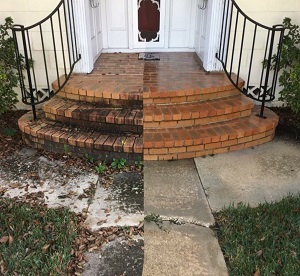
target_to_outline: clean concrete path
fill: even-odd
[[[261,203],[280,200],[288,194],[296,194],[300,192],[300,143],[281,136],[269,143],[245,150],[190,160],[177,161],[145,162],[144,172],[145,186],[145,214],[154,214],[159,215],[165,220],[160,228],[154,223],[145,223],[145,256],[143,276],[158,275],[166,276],[205,275],[228,275],[224,259],[217,240],[211,229],[206,227],[215,223],[211,212],[221,210],[223,206],[228,206],[232,203],[236,204],[240,202],[248,203],[254,207]]]
[[[143,276],[151,276],[155,275],[168,276],[219,275],[228,275],[224,259],[216,237],[211,229],[206,226],[214,225],[214,220],[206,197],[202,188],[198,174],[193,160],[184,160],[171,162],[164,161],[158,162],[145,162],[144,170],[145,192],[145,215],[150,214],[160,215],[165,220],[160,228],[154,223],[145,223],[145,255]],[[174,221],[182,224],[180,225],[174,224]]]
[[[209,203],[213,211],[217,211],[232,203],[236,204],[240,202],[249,203],[252,207],[256,206],[260,203],[275,201],[279,200],[289,194],[295,194],[300,192],[300,143],[278,136],[272,142],[250,149],[224,154],[195,159],[196,164],[202,184],[208,197]]]

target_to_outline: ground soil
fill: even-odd
[[[283,135],[296,140],[300,140],[300,118],[293,113],[290,108],[286,107],[273,107],[269,109],[272,109],[279,117],[279,122],[278,126],[276,130],[276,135]]]

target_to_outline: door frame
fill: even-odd
[[[222,12],[223,10],[224,0],[207,0],[207,10],[208,14],[207,17],[206,32],[206,36],[204,48],[204,53],[201,57],[204,69],[207,71],[222,71],[223,69],[221,64],[216,58],[216,54],[218,51],[219,43],[221,35],[221,25],[223,13]],[[197,4],[197,0],[193,0],[195,1],[195,7]],[[196,52],[200,59],[199,52]]]

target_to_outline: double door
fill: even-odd
[[[194,11],[191,4],[196,0],[89,0],[91,4],[89,12],[90,13],[91,37],[94,57],[97,57],[101,51],[121,51],[148,50],[168,50],[180,49],[185,50],[192,49],[194,45],[193,42],[195,18],[193,17]]]

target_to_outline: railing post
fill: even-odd
[[[16,29],[22,27],[19,25],[13,25],[12,29],[12,33],[14,41],[15,52],[17,71],[18,69],[20,87],[22,96],[22,101],[25,96],[25,89],[23,72],[22,59],[19,50],[19,48],[17,34],[18,29]]]
[[[34,120],[36,120],[37,119],[36,110],[34,99],[32,80],[31,76],[30,67],[31,66],[30,63],[28,55],[28,51],[27,46],[25,32],[24,26],[21,25],[20,28],[22,39],[23,46],[24,52],[25,67],[27,74],[28,82],[30,97],[31,104]]]
[[[262,102],[261,108],[260,112],[259,117],[264,118],[264,111],[266,98],[268,89],[269,77],[271,69],[272,58],[273,52],[274,43],[275,33],[276,30],[274,26],[271,33],[271,38],[269,48],[269,52],[267,62],[265,77],[265,80],[263,90],[264,90]]]

